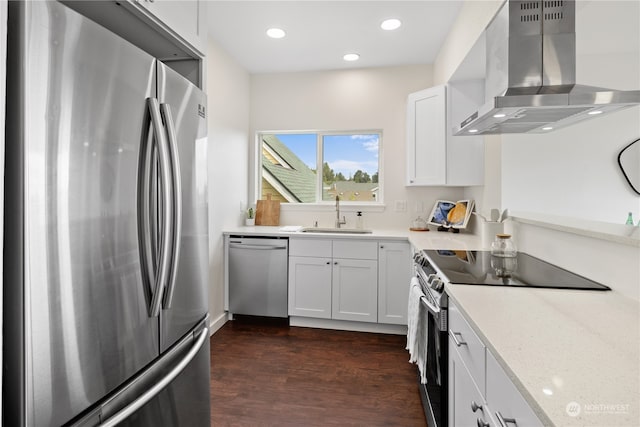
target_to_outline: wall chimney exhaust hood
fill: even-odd
[[[506,2],[486,30],[486,95],[494,97],[461,123],[454,135],[502,134],[515,133],[545,133],[605,113],[640,104],[640,90],[622,91],[576,84],[576,70],[575,1],[560,0],[522,1],[511,0]]]

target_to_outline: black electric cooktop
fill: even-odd
[[[436,265],[439,272],[446,276],[448,283],[456,284],[506,286],[545,288],[598,290],[610,290],[609,287],[576,274],[547,262],[524,253],[518,253],[515,259],[503,258],[492,256],[490,251],[439,250],[424,250],[423,253]]]

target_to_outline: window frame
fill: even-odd
[[[323,155],[324,151],[323,140],[323,136],[348,135],[378,135],[378,189],[376,201],[357,201],[341,200],[341,206],[344,206],[346,211],[356,211],[356,208],[366,208],[373,211],[384,209],[384,196],[383,185],[384,181],[383,166],[383,131],[380,129],[361,129],[359,130],[341,130],[337,131],[315,130],[257,131],[255,135],[256,146],[255,147],[255,163],[254,172],[256,177],[254,190],[255,200],[259,200],[263,197],[262,192],[262,181],[263,175],[262,160],[262,153],[263,135],[296,134],[311,134],[316,136],[316,169],[315,202],[282,203],[281,207],[295,207],[292,209],[298,209],[306,207],[326,207],[335,205],[335,201],[331,200],[322,200],[323,188],[322,172],[324,161]]]

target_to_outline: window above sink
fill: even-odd
[[[337,195],[345,205],[382,205],[382,197],[379,154],[381,150],[382,131],[377,130],[342,132],[271,132],[258,134],[260,160],[256,171],[260,185],[257,191],[257,199],[264,199],[270,193],[273,200],[278,200],[282,203],[302,205],[319,204],[333,204]],[[321,174],[316,172],[322,170]]]

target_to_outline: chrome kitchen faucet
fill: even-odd
[[[340,218],[340,211],[339,204],[340,200],[338,195],[336,195],[336,215],[335,228],[340,228],[341,225],[345,225],[346,223],[346,219],[343,215],[342,221]]]

